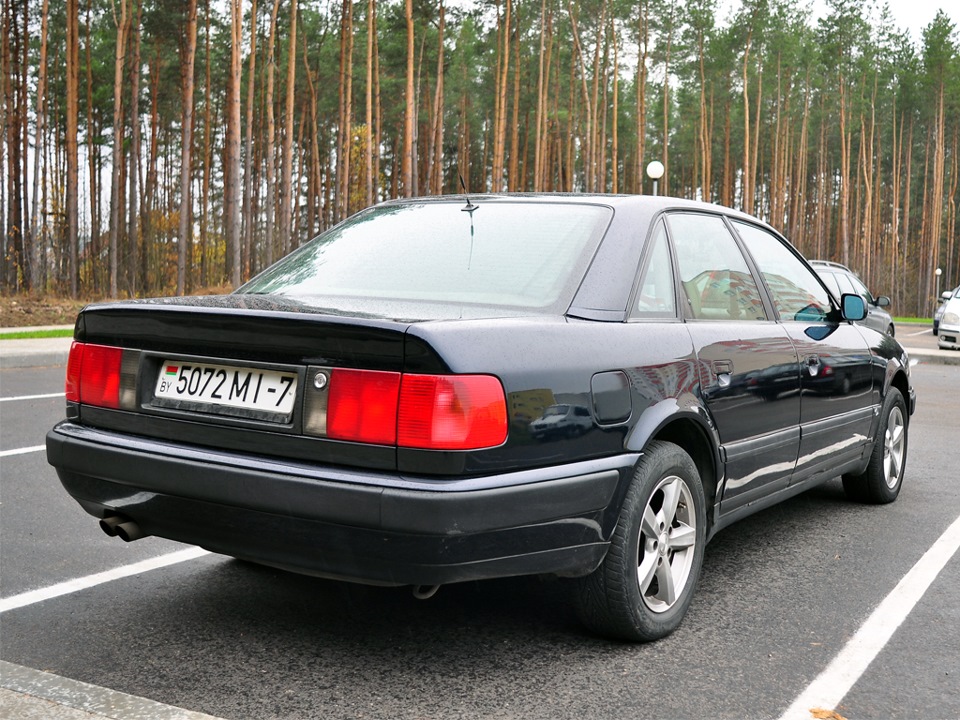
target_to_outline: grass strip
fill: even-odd
[[[0,332],[0,340],[23,339],[53,338],[66,337],[72,337],[73,333],[73,328],[68,328],[43,330],[23,331],[14,331]]]

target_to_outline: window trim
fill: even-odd
[[[677,260],[669,232],[669,227],[664,218],[666,211],[661,211],[655,215],[649,224],[637,272],[635,274],[633,286],[628,299],[626,322],[641,322],[676,322],[684,319],[682,311],[683,302],[678,285],[679,281]],[[674,311],[672,316],[663,316],[657,317],[639,314],[636,305],[641,288],[642,281],[651,261],[654,251],[653,241],[658,224],[663,228],[671,274],[673,279]]]

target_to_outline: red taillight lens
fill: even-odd
[[[73,342],[69,356],[65,389],[66,399],[69,401],[110,408],[120,408],[120,398],[121,370],[123,352],[121,348]]]
[[[507,414],[503,389],[497,377],[481,375],[440,376],[405,374],[401,383],[397,435],[397,444],[402,447],[430,449],[465,450],[492,447],[502,444],[507,437]]]
[[[331,372],[330,389],[327,411],[327,436],[333,439],[391,445],[396,442],[397,407],[401,375],[399,373],[345,369],[336,369]]]
[[[80,384],[84,344],[73,341],[71,345],[67,366],[65,385],[65,394],[67,402],[80,402]]]

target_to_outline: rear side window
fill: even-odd
[[[851,277],[850,281],[853,287],[853,292],[861,295],[868,304],[872,304],[874,300],[873,296],[862,282],[857,277]]]
[[[573,203],[487,202],[481,200],[469,208],[461,201],[387,205],[363,212],[316,238],[245,285],[239,292],[283,295],[301,298],[322,298],[325,305],[342,306],[336,299],[360,299],[366,302],[415,302],[504,306],[529,309],[566,309],[608,225],[612,212],[608,207]]]
[[[668,216],[669,229],[676,251],[683,290],[693,318],[707,320],[728,320],[745,321],[766,320],[765,313],[757,283],[750,271],[738,245],[720,217],[702,214],[680,213]]]
[[[832,309],[829,293],[813,272],[776,236],[758,227],[740,222],[734,222],[735,227],[760,270],[781,320],[789,321],[816,322],[826,319]]]
[[[665,229],[661,220],[656,223],[650,242],[650,249],[645,260],[634,308],[633,316],[641,318],[676,318],[676,308],[674,278]]]

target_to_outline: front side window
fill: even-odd
[[[862,282],[857,277],[851,277],[850,280],[853,286],[855,292],[863,297],[867,304],[872,304],[874,300],[873,296]]]
[[[778,237],[756,226],[735,220],[734,225],[760,270],[781,320],[787,321],[818,322],[826,319],[832,308],[829,293],[817,277]]]
[[[838,300],[842,294],[849,293],[856,293],[857,291],[850,277],[841,273],[836,274],[838,284],[840,289],[840,294],[837,295]]]
[[[735,240],[720,217],[711,215],[686,213],[669,214],[668,221],[671,235],[676,250],[682,285],[692,315],[695,319],[751,321],[766,319],[758,286]]]

